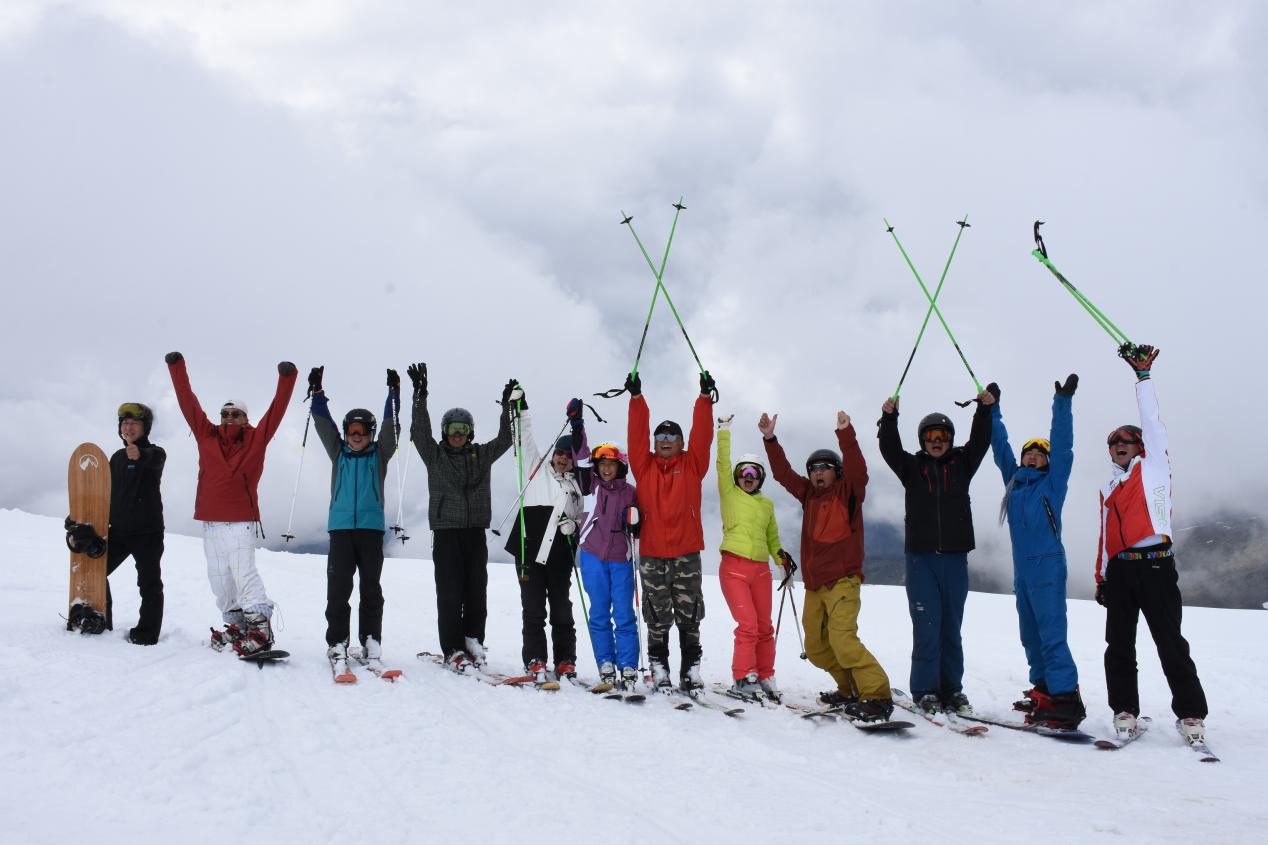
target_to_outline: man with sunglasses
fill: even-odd
[[[375,441],[376,418],[369,410],[357,408],[344,415],[341,435],[331,414],[322,382],[324,367],[314,367],[308,375],[315,429],[332,463],[330,507],[328,517],[329,546],[327,570],[326,640],[329,660],[347,662],[350,633],[350,602],[355,574],[359,576],[358,638],[365,657],[375,659],[381,658],[383,594],[380,582],[384,559],[383,545],[386,526],[384,507],[384,481],[397,444],[395,409],[399,407],[399,375],[395,370],[387,369],[388,391],[383,413],[386,423]]]
[[[250,425],[245,404],[234,399],[222,403],[219,426],[210,421],[190,385],[184,358],[179,351],[165,355],[179,405],[195,439],[199,455],[199,474],[193,518],[202,522],[209,581],[226,628],[213,641],[228,642],[242,657],[272,648],[273,639],[270,621],[273,608],[255,564],[255,540],[263,537],[257,493],[267,446],[279,427],[296,382],[296,365],[286,360],[277,364],[278,380],[273,400],[257,426]]]
[[[1078,673],[1067,642],[1066,582],[1067,562],[1062,536],[1062,513],[1073,463],[1072,398],[1078,383],[1078,375],[1070,374],[1064,384],[1054,383],[1050,439],[1033,437],[1022,445],[1020,465],[1014,456],[998,400],[992,407],[992,452],[1006,487],[1000,513],[1001,524],[1007,518],[1012,543],[1015,599],[1022,642],[1029,668],[1030,687],[1013,708],[1026,713],[1026,722],[1074,730],[1087,714],[1078,687]]]
[[[164,602],[160,563],[164,548],[164,524],[160,485],[166,457],[164,449],[148,441],[154,420],[150,407],[140,403],[128,402],[118,407],[118,434],[125,446],[110,457],[111,483],[110,525],[107,552],[107,574],[113,573],[130,554],[134,560],[140,597],[139,622],[128,633],[129,642],[140,645],[156,645],[161,630]],[[111,591],[107,582],[106,627],[113,630]]]
[[[991,409],[997,397],[989,389],[979,393],[968,442],[962,447],[954,446],[954,425],[945,414],[931,413],[922,418],[917,430],[921,449],[914,454],[903,451],[898,429],[898,400],[890,398],[883,404],[878,433],[881,455],[905,488],[905,583],[913,629],[913,646],[910,682],[912,698],[926,711],[971,712],[971,705],[962,690],[964,664],[961,629],[968,588],[967,555],[975,546],[969,487],[973,477],[990,447]]]
[[[1137,619],[1144,614],[1171,692],[1177,729],[1191,745],[1203,743],[1207,703],[1188,645],[1181,632],[1182,603],[1172,543],[1171,503],[1171,472],[1166,429],[1162,423],[1151,377],[1152,365],[1160,350],[1147,345],[1136,348],[1136,356],[1124,358],[1137,375],[1136,393],[1141,425],[1122,425],[1110,433],[1107,441],[1114,476],[1100,493],[1101,530],[1095,572],[1097,602],[1107,609],[1105,667],[1109,704],[1115,714],[1115,729],[1122,735],[1134,734],[1140,710],[1136,656]]]
[[[666,419],[651,430],[649,408],[641,390],[641,376],[631,373],[624,384],[630,395],[627,429],[630,469],[638,483],[641,520],[639,567],[643,588],[643,613],[648,629],[648,657],[654,686],[663,693],[672,690],[669,666],[669,629],[677,624],[681,652],[680,687],[689,693],[701,688],[700,663],[702,653],[699,628],[705,614],[700,553],[704,547],[701,517],[701,486],[708,469],[713,438],[711,393],[716,386],[708,371],[700,374],[700,392],[694,403],[689,447],[684,443],[681,425]],[[648,450],[649,439],[654,433],[653,450]]]
[[[483,444],[474,443],[474,422],[469,410],[453,407],[442,415],[439,441],[433,431],[427,404],[428,384],[427,365],[421,362],[406,369],[414,387],[411,438],[428,471],[429,502],[428,517],[433,536],[433,557],[437,598],[437,617],[440,645],[449,667],[461,673],[469,663],[482,664],[485,660],[484,640],[487,615],[487,542],[485,532],[491,523],[491,466],[510,448],[512,441],[510,412],[515,400],[524,397],[515,379],[509,380],[502,391],[498,436]]]

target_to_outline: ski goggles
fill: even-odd
[[[1036,449],[1042,451],[1045,455],[1050,453],[1050,443],[1047,439],[1036,437],[1025,442],[1021,450],[1022,454],[1032,449]]]
[[[455,435],[470,435],[472,428],[468,423],[462,422],[450,422],[445,429],[446,436]]]
[[[930,428],[924,433],[923,438],[924,442],[941,443],[951,442],[951,437],[950,432],[942,428]]]
[[[760,468],[752,464],[745,464],[736,468],[736,476],[740,478],[754,479],[755,480],[760,479],[762,475]]]
[[[659,443],[663,442],[666,443],[670,443],[681,438],[677,434],[666,432],[655,434],[655,441]]]
[[[220,415],[221,419],[246,419],[246,414],[240,410],[234,409],[227,409],[221,411]]]
[[[836,470],[836,465],[830,462],[824,461],[817,461],[808,465],[808,471],[814,473],[812,472],[823,470]]]
[[[349,425],[346,430],[346,435],[350,437],[353,436],[370,436],[370,430],[362,423],[357,422]]]
[[[604,443],[594,448],[591,453],[592,462],[596,462],[602,460],[608,460],[622,462],[621,453],[616,445],[608,443]]]
[[[131,419],[143,421],[148,415],[144,406],[139,403],[128,402],[120,405],[118,409],[118,420]]]
[[[1121,430],[1117,430],[1111,434],[1107,440],[1107,445],[1112,446],[1121,444],[1132,445],[1138,445],[1142,443],[1141,438],[1133,433]]]

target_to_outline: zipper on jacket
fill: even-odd
[[[1044,506],[1048,519],[1055,538],[1060,539],[1060,535],[1054,513],[1046,496],[1041,496],[1041,500]]]

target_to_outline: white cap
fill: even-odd
[[[249,417],[249,413],[247,407],[243,402],[236,400],[229,400],[224,403],[221,410],[234,409],[241,411],[243,415]]]

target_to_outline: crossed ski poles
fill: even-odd
[[[640,342],[633,367],[630,373],[631,379],[637,375],[651,320],[659,297],[662,292],[686,341],[701,374],[706,376],[708,372],[704,367],[667,289],[663,284],[663,278],[678,219],[681,211],[686,209],[681,196],[679,201],[672,205],[676,210],[659,269],[654,263],[632,225],[633,216],[621,211],[622,217],[621,224],[627,226],[656,280],[653,296],[642,332]],[[615,388],[596,395],[606,398],[612,398],[624,392],[624,388]],[[715,387],[711,392],[711,400],[716,404],[719,397]]]
[[[1120,356],[1127,358],[1138,357],[1138,347],[1083,294],[1070,282],[1062,274],[1049,259],[1043,239],[1038,228],[1043,225],[1043,221],[1035,220],[1033,231],[1036,247],[1031,254],[1046,267],[1065,288],[1084,308],[1117,345]]]
[[[984,390],[936,303],[937,294],[931,294],[913,264],[887,219],[884,219],[886,231],[890,234],[929,302],[929,308],[908,362],[908,368],[923,337],[930,313],[936,314],[943,328],[969,374],[979,394]],[[956,223],[960,227],[937,288],[940,292],[960,237],[968,224],[966,214],[964,219]],[[892,399],[897,399],[907,372],[906,368]]]

